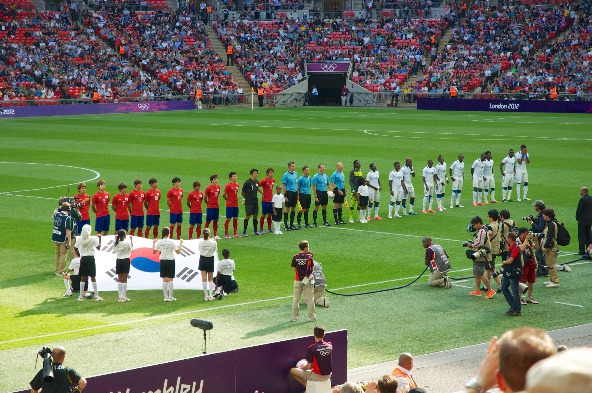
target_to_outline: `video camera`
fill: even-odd
[[[60,207],[66,202],[70,204],[71,208],[78,208],[80,207],[80,203],[78,202],[76,198],[72,197],[65,196],[61,197],[60,197],[58,201],[58,204]]]
[[[534,221],[534,216],[532,215],[528,215],[530,216],[525,216],[521,218],[522,220],[527,221]]]
[[[54,379],[54,375],[52,367],[52,360],[51,355],[52,351],[49,347],[44,347],[37,353],[43,360],[43,372],[42,374],[44,382],[52,382]]]

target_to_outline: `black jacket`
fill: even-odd
[[[541,211],[534,219],[531,225],[532,229],[533,232],[538,233],[542,233],[544,230],[545,226],[545,222]]]
[[[580,198],[576,212],[576,219],[579,225],[592,225],[592,195],[586,194]]]

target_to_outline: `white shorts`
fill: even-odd
[[[374,190],[373,188],[369,188],[369,203],[379,202],[380,200],[380,191],[378,190]]]
[[[411,198],[415,198],[414,186],[411,184],[405,184],[407,190],[406,194],[405,191],[403,197],[404,199]]]
[[[452,190],[461,190],[463,186],[464,180],[461,178],[457,179],[455,179],[452,184]]]
[[[477,178],[473,177],[473,188],[482,189],[483,189],[483,178],[481,177]]]
[[[528,181],[528,172],[524,171],[526,172],[516,172],[516,174],[515,179],[516,183],[527,183]]]
[[[432,184],[427,184],[427,188],[428,187],[426,190],[426,186],[424,183],[423,188],[425,197],[426,196],[434,195],[434,185]]]
[[[495,181],[493,176],[489,177],[486,177],[484,181],[483,188],[487,189],[491,189],[495,188]]]
[[[444,194],[446,190],[446,183],[442,184],[443,183],[439,181],[437,182],[436,183],[436,189],[435,193],[438,194]]]
[[[502,187],[505,188],[512,187],[514,181],[514,177],[513,174],[508,174],[510,175],[504,175],[503,179],[502,180]]]
[[[390,200],[392,202],[401,202],[403,197],[404,191],[402,188],[397,188],[399,189],[392,189],[393,195],[391,195]]]

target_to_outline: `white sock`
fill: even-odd
[[[393,206],[394,205],[389,204],[388,209],[388,215],[391,216],[392,216]]]
[[[477,201],[477,191],[474,190],[473,193],[473,203],[476,203]]]
[[[483,192],[483,202],[487,202],[487,198],[488,200],[487,196],[489,191],[488,189],[484,189]]]
[[[122,298],[122,284],[121,282],[117,282],[118,298]]]
[[[122,283],[122,298],[126,298],[127,287],[127,283]]]
[[[423,201],[422,209],[424,210],[426,209],[426,205],[429,197],[428,196],[424,196]]]
[[[379,208],[380,207],[376,206],[374,208],[374,213],[375,217],[379,216]]]
[[[428,210],[432,210],[433,200],[433,198],[432,197],[428,197]]]
[[[370,216],[371,211],[370,207],[367,207],[366,212],[366,216]]]
[[[482,202],[482,197],[483,191],[481,190],[482,191],[478,191],[477,194],[477,202],[480,203]]]
[[[453,192],[451,196],[450,204],[453,206],[455,205],[455,193]]]
[[[367,213],[366,209],[360,211],[360,220],[363,221],[365,220]]]
[[[163,281],[163,286],[162,284],[163,290],[164,298],[167,299],[169,298],[168,293],[168,282]]]
[[[461,193],[459,193],[461,192],[457,193],[456,200],[456,204],[459,205],[460,205],[460,203]]]
[[[395,215],[398,215],[399,214],[399,210],[401,206],[400,204],[396,204],[395,207]]]
[[[64,279],[64,281],[67,293],[68,292],[72,291],[70,290],[69,281],[68,279]]]
[[[213,282],[208,281],[207,286],[208,284],[208,292],[210,297],[213,296]]]
[[[528,189],[528,185],[524,185],[523,190],[523,198],[526,199],[527,197]]]
[[[168,284],[168,289],[169,297],[172,298],[173,298],[173,281],[169,281]]]
[[[80,298],[83,298],[84,292],[85,283],[81,281],[80,284]]]
[[[414,207],[414,204],[410,204],[409,207],[409,212],[413,212],[414,210],[413,211]]]
[[[496,190],[492,189],[490,191],[490,199],[491,201],[495,200],[495,191]]]
[[[97,283],[96,281],[92,281],[92,285],[94,290],[94,295],[95,297],[99,297],[99,291],[98,293]]]
[[[208,283],[203,281],[202,282],[202,286],[204,293],[204,297],[207,297],[208,295]]]
[[[516,192],[517,198],[520,198],[520,191],[521,183],[516,183]]]

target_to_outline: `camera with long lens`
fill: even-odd
[[[489,248],[485,247],[482,248],[476,251],[472,250],[467,250],[466,252],[466,256],[468,259],[475,260],[480,257],[486,257],[489,252],[490,252]]]
[[[47,347],[43,347],[37,354],[43,359],[43,369],[42,376],[44,382],[52,382],[54,379],[54,375],[52,367],[51,349]]]
[[[71,208],[76,208],[78,209],[80,207],[80,203],[78,202],[76,198],[72,197],[64,196],[62,197],[60,197],[58,201],[58,205],[61,206],[66,202],[70,204]]]
[[[495,278],[503,274],[503,273],[502,269],[499,269],[499,270],[492,272],[491,276],[494,278]]]
[[[538,233],[530,231],[529,230],[529,235],[532,237],[537,237],[539,240],[544,238],[545,236],[545,234],[543,233]]]
[[[467,231],[468,232],[472,233],[478,231],[472,226],[474,225],[470,224],[466,227]]]
[[[528,215],[530,216],[523,216],[521,219],[525,221],[534,221],[534,216],[532,215]]]

